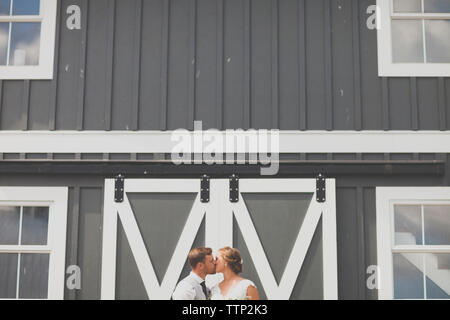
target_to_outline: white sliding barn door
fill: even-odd
[[[187,272],[186,263],[187,254],[193,246],[207,246],[216,250],[225,246],[234,246],[241,250],[244,260],[244,275],[256,283],[263,299],[299,299],[304,298],[337,299],[337,272],[335,204],[335,185],[333,179],[326,179],[326,200],[323,204],[316,201],[316,179],[240,179],[239,184],[239,200],[235,203],[230,202],[229,179],[210,179],[210,202],[202,203],[200,199],[200,179],[124,179],[124,200],[120,204],[114,201],[114,179],[107,179],[105,183],[105,196],[103,230],[102,280],[101,299],[126,299],[134,290],[121,289],[121,283],[126,285],[131,261],[135,262],[138,276],[148,299],[169,299],[180,277]],[[129,247],[129,258],[121,251]]]
[[[265,298],[281,300],[305,298],[306,299],[337,299],[337,275],[335,181],[331,179],[326,179],[326,201],[321,203],[316,200],[316,179],[240,179],[239,184],[239,201],[235,203],[228,201],[228,194],[225,194],[220,214],[221,220],[221,246],[232,246],[246,252],[251,261],[244,261],[244,274],[248,270],[247,275],[261,284]],[[313,237],[316,245],[315,252],[310,252],[308,258],[308,267],[303,264],[313,243]],[[228,180],[221,180],[221,190],[230,188]],[[299,277],[303,266],[303,280]],[[312,279],[313,274],[316,274],[316,279]]]
[[[102,282],[101,295],[102,299],[116,299],[117,238],[118,222],[119,218],[125,234],[134,259],[149,299],[169,299],[176,285],[186,260],[187,255],[190,250],[208,207],[210,203],[201,203],[199,197],[199,180],[145,179],[124,179],[124,198],[122,203],[114,202],[114,180],[105,180],[105,195],[102,270]],[[167,197],[166,205],[173,205],[183,194],[192,196],[192,205],[185,206],[186,219],[180,234],[169,236],[177,238],[174,252],[168,249],[166,255],[150,259],[151,242],[146,244],[142,235],[151,223],[139,226],[129,198],[133,195],[159,195],[158,201],[162,195]],[[168,265],[165,271],[158,279],[155,268],[158,258],[162,259],[170,257]],[[164,238],[167,234],[167,230],[159,230],[159,239],[154,240],[164,247]],[[149,215],[159,213],[154,211],[154,203],[146,200]],[[189,202],[189,198],[178,201]],[[158,230],[158,226],[152,225],[153,229]],[[175,224],[178,221],[171,221]]]

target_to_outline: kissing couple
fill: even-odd
[[[242,261],[240,253],[238,249],[227,247],[219,249],[215,258],[211,248],[200,247],[192,249],[188,256],[188,262],[192,270],[188,276],[179,282],[175,290],[172,295],[173,300],[258,300],[259,296],[256,286],[252,281],[243,278],[238,275],[242,272]]]

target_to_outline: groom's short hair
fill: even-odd
[[[195,269],[198,263],[203,262],[205,262],[205,257],[209,255],[212,255],[212,249],[210,248],[203,247],[199,247],[191,250],[188,255],[188,262],[192,269]]]

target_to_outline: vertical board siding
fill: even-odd
[[[268,128],[272,128],[272,77],[274,76],[272,72],[272,44],[273,40],[272,25],[273,16],[272,15],[272,0],[251,0],[250,43],[250,63],[251,91],[250,95],[251,99],[250,108],[250,126],[255,129]]]
[[[161,43],[161,65],[160,86],[161,90],[160,105],[160,130],[165,130],[167,127],[167,110],[168,88],[168,61],[169,39],[169,25],[170,5],[170,1],[163,1],[163,6],[162,23],[161,30],[162,28]]]
[[[193,0],[189,2],[188,15],[189,19],[188,26],[188,55],[190,63],[188,65],[188,71],[187,116],[187,124],[184,128],[193,130],[193,123],[195,119],[196,92],[197,84],[197,66],[198,62],[196,53],[197,53],[197,5],[198,0]]]
[[[252,91],[251,84],[252,79],[251,76],[251,25],[252,21],[251,16],[252,3],[251,0],[244,0],[244,45],[243,43],[244,49],[244,85],[243,83],[244,89],[243,116],[243,128],[247,129],[251,127],[251,89]]]
[[[167,37],[163,43],[163,21],[168,13],[164,11],[166,1],[143,1],[142,6],[142,15],[141,44],[139,88],[139,115],[138,126],[140,130],[160,130],[161,99],[162,99],[161,87],[163,83],[165,88],[167,85],[167,57],[164,64],[161,60],[163,56],[162,49],[167,47]],[[164,76],[162,75],[161,66],[165,65],[165,72]],[[165,114],[165,111],[161,113]]]
[[[2,113],[3,97],[3,87],[4,83],[3,80],[0,80],[0,126],[2,122],[2,117],[3,111]]]
[[[450,78],[448,78],[444,80],[444,89],[443,87],[444,93],[442,94],[444,101],[446,117],[446,130],[450,130]]]
[[[272,61],[271,66],[271,83],[272,91],[271,89],[272,107],[272,121],[271,128],[279,129],[279,4],[278,0],[272,0],[271,3],[271,57]]]
[[[358,223],[357,192],[356,188],[352,187],[341,187],[337,186],[336,194],[337,218],[337,243],[338,265],[338,293],[339,299],[358,299],[360,290],[359,281],[359,272],[360,268],[359,264]]]
[[[367,268],[370,266],[375,266],[377,265],[376,226],[376,188],[372,187],[363,187],[362,190],[363,215],[364,219],[363,223],[364,231],[364,266],[364,277],[359,280],[365,283],[370,274],[367,274]],[[378,299],[378,293],[376,289],[371,289],[365,284],[365,294],[364,298],[372,300]]]
[[[300,122],[304,115],[300,116],[300,99],[304,98],[305,93],[303,89],[304,81],[301,86],[299,73],[304,73],[304,54],[300,59],[300,50],[302,50],[300,44],[300,37],[304,32],[303,20],[296,20],[299,13],[299,7],[303,1],[293,0],[283,0],[279,2],[279,19],[278,38],[279,46],[278,58],[279,68],[278,66],[279,78],[278,92],[279,104],[279,128],[282,130],[295,130],[299,128]]]
[[[325,112],[326,126],[325,125],[326,130],[333,130],[334,126],[333,109],[333,59],[332,36],[332,19],[331,15],[332,5],[331,0],[323,0],[324,4],[323,16],[324,30],[323,40],[324,42],[324,66],[325,72],[324,76],[325,80],[324,88],[325,104],[326,114]]]
[[[424,78],[422,79],[418,79],[418,95],[419,99],[418,104],[418,110],[419,114],[418,118],[420,130],[431,130],[434,128],[440,129],[440,122],[439,99],[439,89],[438,80],[433,78],[431,79]]]
[[[3,80],[0,92],[0,130],[162,130],[193,127],[193,120],[202,120],[204,128],[279,128],[283,130],[448,130],[450,126],[450,83],[448,78],[379,78],[377,67],[377,33],[367,27],[368,9],[376,0],[83,0],[60,0],[58,4],[54,80]],[[68,30],[66,9],[70,4],[81,7],[81,30]]]
[[[65,9],[70,5],[77,5],[83,7],[83,0],[77,0],[73,1],[63,0],[59,3],[62,7],[62,15],[58,26],[60,33],[59,64],[58,69],[53,71],[58,73],[58,83],[57,94],[58,98],[56,108],[56,117],[55,130],[77,130],[77,124],[79,105],[79,96],[80,88],[83,84],[81,65],[82,59],[80,55],[82,51],[83,30],[70,30],[66,27],[65,22],[67,15]],[[81,13],[86,15],[86,12]]]
[[[195,120],[202,120],[203,129],[217,128],[217,120],[219,111],[217,108],[217,102],[216,98],[218,94],[217,90],[218,72],[218,49],[217,45],[218,27],[217,23],[218,15],[218,6],[215,1],[205,0],[198,0],[197,5],[196,18],[196,57],[195,80],[195,107],[194,116]]]
[[[307,130],[318,130],[326,128],[325,90],[324,47],[324,6],[323,1],[311,0],[305,0],[305,11],[306,17],[305,21],[306,39],[306,72],[307,90],[306,94],[307,98],[306,106],[307,122]]]
[[[361,62],[360,66],[361,70],[361,93],[362,97],[361,101],[362,105],[362,129],[365,130],[385,129],[383,119],[385,103],[384,97],[385,93],[382,84],[378,76],[377,49],[377,35],[375,31],[367,28],[367,20],[368,16],[366,12],[368,6],[374,4],[374,0],[352,0],[359,4],[358,16],[360,17],[358,26],[360,33],[360,56]]]
[[[82,269],[81,278],[81,282],[84,288],[77,293],[77,299],[99,299],[100,295],[101,275],[102,229],[103,195],[103,191],[102,187],[80,187],[79,221],[78,245],[77,251],[78,265]]]
[[[364,191],[362,187],[357,187],[356,192],[356,197],[357,219],[356,218],[357,226],[357,240],[358,274],[358,286],[357,284],[358,292],[358,299],[366,299],[366,280],[365,282],[366,274],[366,255],[365,250],[366,246],[365,241],[365,221],[364,202],[363,191]]]
[[[85,79],[86,69],[87,42],[87,31],[89,28],[88,22],[89,8],[89,4],[88,0],[83,0],[81,3],[81,8],[80,8],[83,13],[81,17],[81,24],[84,26],[81,30],[80,60],[79,81],[77,103],[77,117],[76,130],[83,130],[84,115],[85,97],[85,87],[86,83]]]
[[[355,130],[362,130],[362,107],[361,84],[361,57],[360,36],[361,32],[359,28],[360,21],[365,21],[364,16],[360,20],[359,12],[360,7],[358,1],[351,1],[352,13],[351,20],[352,18],[352,27],[353,37],[352,41],[353,45],[353,57],[354,77],[353,81],[354,87],[354,127]]]
[[[68,244],[66,247],[66,266],[75,265],[79,265],[78,260],[78,246],[79,240],[78,236],[79,230],[80,202],[80,187],[70,187],[69,190],[68,204],[67,223],[68,225],[66,237]],[[77,297],[77,290],[69,290],[66,285],[64,297],[66,299],[75,300]]]
[[[56,130],[56,113],[58,93],[58,78],[59,76],[58,71],[60,52],[60,44],[61,32],[59,26],[61,25],[62,13],[63,6],[59,5],[57,9],[57,15],[56,19],[57,27],[55,33],[55,46],[53,70],[53,78],[50,83],[50,90],[48,95],[50,99],[48,106],[48,130]],[[35,94],[43,96],[41,92]],[[47,82],[46,80],[42,82]]]
[[[132,122],[133,116],[132,111],[133,93],[134,95],[133,84],[133,80],[134,76],[133,71],[133,53],[137,46],[135,44],[135,35],[137,22],[135,18],[135,9],[137,4],[137,0],[116,0],[115,17],[114,54],[113,64],[114,68],[113,76],[112,97],[112,130],[132,130]]]
[[[417,80],[418,79],[414,77],[410,79],[411,109],[411,127],[414,131],[419,129],[419,118],[418,101]]]
[[[439,126],[441,130],[445,130],[446,126],[446,120],[445,91],[445,79],[443,78],[438,78],[438,82],[439,110]]]
[[[167,109],[167,129],[187,128],[189,115],[188,106],[188,98],[189,68],[190,64],[195,63],[190,55],[189,46],[190,33],[189,25],[190,19],[189,10],[191,1],[177,0],[170,0],[169,28],[169,39],[168,62],[168,86]]]
[[[382,126],[383,130],[389,130],[391,123],[389,111],[389,79],[387,78],[381,78],[382,92]]]
[[[307,102],[306,90],[307,87],[306,74],[306,19],[305,0],[298,0],[298,25],[297,29],[299,34],[298,43],[298,58],[299,64],[298,73],[299,85],[298,92],[299,100],[298,111],[299,115],[298,122],[300,130],[306,130],[307,124],[306,104]],[[280,116],[283,117],[283,111]],[[283,95],[279,98],[282,100]]]
[[[30,80],[24,80],[23,86],[22,103],[22,110],[21,114],[22,118],[21,121],[23,130],[28,130],[29,117],[30,103]]]
[[[448,154],[446,158],[447,159],[446,174],[446,185],[449,186],[450,186],[450,154]],[[444,183],[445,185],[445,182]]]
[[[223,97],[224,77],[224,0],[217,0],[217,9],[216,42],[216,48],[217,52],[216,61],[217,65],[216,74],[216,128],[222,130],[223,128],[223,105],[224,101]]]
[[[105,59],[106,61],[105,84],[106,87],[105,92],[105,97],[104,112],[103,112],[105,119],[105,130],[111,130],[112,122],[112,99],[114,67],[114,51],[115,23],[115,16],[116,0],[109,0],[107,10],[108,11],[107,26],[107,40],[106,55]]]
[[[389,90],[389,114],[390,124],[389,128],[395,130],[407,130],[412,128],[412,115],[411,117],[412,109],[411,96],[410,89],[411,91],[410,80],[407,78],[392,78],[388,80]],[[405,96],[405,92],[407,93]]]
[[[52,118],[54,123],[54,110],[53,106],[57,105],[51,100],[54,100],[53,81],[31,81],[30,86],[29,106],[28,115],[28,130],[51,130],[49,122]],[[42,94],[45,92],[46,94]]]
[[[143,0],[137,0],[134,13],[135,17],[135,26],[134,35],[133,42],[134,40],[133,53],[133,62],[132,67],[133,71],[132,88],[132,99],[130,111],[131,111],[131,129],[135,131],[138,130],[139,114],[140,83],[140,71],[141,57],[142,45],[141,41],[142,23],[142,18]]]
[[[16,80],[12,81],[3,81],[2,100],[2,109],[1,126],[3,130],[24,130],[26,125],[26,121],[27,113],[24,114],[23,101],[24,92],[26,91],[25,81]]]
[[[334,83],[332,96],[333,104],[333,128],[337,130],[351,130],[355,128],[355,71],[354,71],[357,58],[354,53],[354,39],[352,17],[352,0],[339,0],[331,2],[331,10],[332,20],[331,24],[333,32],[331,37],[332,45],[332,78]]]
[[[107,56],[111,54],[108,50],[108,15],[107,4],[110,0],[89,1],[88,25],[87,44],[88,48],[86,62],[85,82],[86,86],[85,91],[84,122],[84,130],[104,130],[107,126],[104,111],[104,106],[106,102],[107,89],[110,79],[106,79],[107,69],[109,68]]]
[[[245,16],[246,12],[244,2],[239,0],[230,1],[224,0],[224,32],[223,39],[224,53],[223,88],[223,124],[224,128],[244,128],[244,95],[246,86],[244,74],[248,73],[245,67],[245,36],[244,32]],[[250,0],[246,0],[248,3]]]

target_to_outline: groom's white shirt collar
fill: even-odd
[[[193,272],[191,272],[188,277],[182,280],[177,286],[172,296],[174,300],[200,300],[204,299],[204,294],[201,287],[201,284],[204,280],[199,276]]]
[[[200,284],[205,280],[203,279],[194,272],[192,271],[191,270],[190,274],[193,278],[194,279]]]

